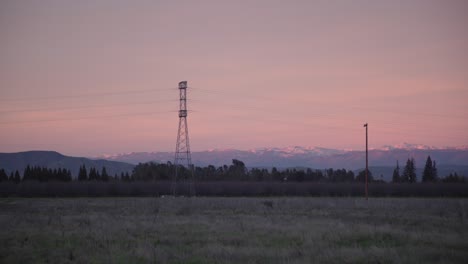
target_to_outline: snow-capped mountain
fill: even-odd
[[[420,144],[415,144],[405,143],[401,143],[403,144],[391,145],[386,145],[379,149],[382,150],[392,150],[399,149],[412,150],[416,149],[421,150],[426,150],[441,149],[445,149],[443,148],[439,148],[437,147]]]
[[[226,164],[231,164],[232,159],[242,160],[249,167],[294,167],[298,166],[316,168],[340,168],[355,169],[362,168],[365,163],[365,151],[361,150],[341,150],[316,147],[291,146],[282,148],[263,148],[247,150],[225,149],[215,149],[204,151],[192,152],[192,162],[198,166],[214,165],[219,166]],[[468,166],[468,147],[448,148],[438,148],[422,145],[416,145],[405,143],[394,146],[385,146],[380,149],[369,149],[369,161],[372,166],[395,166],[397,161],[403,166],[407,159],[411,157],[415,159],[417,166],[422,167],[428,155],[440,165],[461,165]],[[136,164],[151,161],[160,162],[174,161],[174,152],[135,152],[131,153],[114,155],[104,157],[109,160],[120,161]]]
[[[264,154],[270,152],[275,152],[279,155],[285,157],[292,157],[300,155],[326,156],[345,153],[345,151],[343,150],[330,149],[318,147],[309,147],[293,146],[289,146],[284,148],[264,148],[248,150],[253,153]]]
[[[342,150],[314,147],[289,146],[282,148],[262,148],[247,150],[225,149],[214,149],[203,151],[192,152],[192,161],[197,166],[203,166],[212,165],[217,166],[230,165],[233,159],[241,160],[249,167],[277,168],[304,167],[319,169],[332,168],[336,169],[361,170],[365,167],[365,150]],[[418,175],[422,173],[428,155],[436,162],[440,177],[456,172],[461,175],[468,175],[468,146],[440,148],[422,145],[404,143],[398,145],[379,148],[369,150],[369,162],[370,170],[376,177],[391,182],[392,173],[398,161],[401,173],[408,158],[414,158]],[[120,161],[135,164],[142,162],[174,162],[174,152],[139,152],[106,156],[108,160]]]

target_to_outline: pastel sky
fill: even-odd
[[[395,0],[319,1],[306,0],[278,1],[274,0],[198,1],[132,1],[50,0],[32,1],[2,0],[0,4],[0,153],[30,150],[54,150],[70,155],[95,156],[102,154],[147,151],[174,151],[178,124],[178,81],[187,80],[189,85],[188,122],[192,151],[220,148],[252,149],[261,147],[310,146],[345,149],[363,149],[366,145],[364,123],[369,122],[369,147],[377,147],[408,142],[441,147],[468,145],[468,1]]]

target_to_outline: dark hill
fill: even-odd
[[[0,168],[5,169],[7,173],[17,170],[22,174],[27,165],[34,166],[38,166],[50,168],[65,168],[71,170],[73,178],[77,176],[80,166],[85,165],[88,171],[90,167],[94,167],[100,171],[102,167],[106,167],[107,172],[111,175],[123,173],[132,171],[134,165],[122,162],[104,160],[102,159],[97,160],[80,157],[74,157],[66,156],[54,151],[26,151],[28,152],[8,153],[0,153]]]

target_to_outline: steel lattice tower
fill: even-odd
[[[180,81],[178,87],[180,94],[180,100],[179,121],[178,132],[176,146],[174,163],[175,167],[175,172],[173,180],[172,190],[174,195],[176,195],[176,186],[180,176],[179,174],[182,167],[180,166],[185,166],[189,171],[189,194],[192,195],[194,194],[193,182],[194,178],[193,171],[193,165],[191,161],[191,157],[189,140],[189,136],[187,122],[187,96],[186,92],[187,86],[187,81]]]

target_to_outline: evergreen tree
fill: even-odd
[[[405,165],[403,174],[402,181],[407,182],[413,183],[417,181],[416,174],[415,163],[413,158],[409,159],[408,158],[406,165]]]
[[[89,180],[91,181],[98,180],[98,177],[96,169],[93,167],[90,168],[89,176]]]
[[[21,178],[18,170],[16,170],[13,181],[16,183],[19,183],[21,180]]]
[[[54,181],[59,179],[59,177],[58,177],[61,172],[61,169],[60,171],[55,168],[51,173],[50,172],[47,178],[46,176],[46,181],[53,180],[54,180]]]
[[[397,163],[396,167],[393,172],[392,182],[397,183],[401,181],[400,170],[398,161],[397,159]]]
[[[318,181],[322,181],[324,178],[323,172],[320,170],[316,170],[316,177]]]
[[[80,167],[80,168],[78,176],[78,180],[80,181],[84,181],[88,180],[87,170],[86,169],[85,165],[81,166]]]
[[[101,177],[100,172],[96,169],[95,168],[96,174],[96,180],[98,181],[102,180]]]
[[[105,167],[102,168],[101,176],[101,180],[104,181],[109,181],[109,175],[108,175]]]
[[[8,176],[4,169],[0,169],[0,182],[7,181],[8,181]]]
[[[61,179],[63,181],[68,182],[72,181],[72,178],[71,171],[66,169],[63,169],[62,172],[63,175]]]
[[[434,181],[438,181],[439,180],[438,175],[438,171],[436,167],[436,162],[434,159],[432,169],[433,170],[432,173]]]
[[[31,176],[32,172],[31,168],[28,164],[24,172],[23,177],[23,181],[30,180],[31,180]]]
[[[37,181],[39,176],[39,167],[35,166],[32,169],[31,167],[30,175],[28,177],[29,180],[33,180]]]
[[[422,181],[425,182],[431,182],[435,181],[434,175],[433,174],[434,172],[433,163],[430,156],[428,156],[426,162],[423,173],[422,177]]]
[[[333,181],[333,176],[334,172],[333,168],[330,168],[325,170],[327,179],[329,181]]]
[[[454,174],[450,173],[450,175],[442,179],[442,182],[449,183],[465,183],[466,181],[465,177],[461,176],[457,176],[459,175],[455,172]]]

